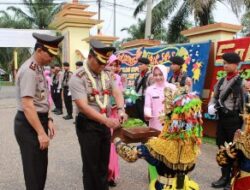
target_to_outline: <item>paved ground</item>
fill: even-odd
[[[48,179],[46,185],[46,190],[79,190],[83,189],[81,178],[81,164],[79,147],[72,121],[65,121],[60,117],[54,116],[57,129],[57,137],[52,141],[49,152],[49,156]],[[16,111],[15,104],[15,99],[9,98],[0,98],[0,148],[1,152],[0,157],[0,190],[21,190],[25,189],[20,156],[18,147],[13,132],[13,119]],[[130,189],[135,190],[148,190],[147,167],[146,161],[140,160],[133,164],[129,164],[120,159],[120,165],[121,175],[118,181],[118,186],[112,190],[126,190]],[[216,147],[207,144],[202,146],[202,153],[198,161],[196,168],[191,175],[195,181],[199,183],[201,190],[210,190],[210,183],[219,176],[218,172],[219,170],[215,162]]]

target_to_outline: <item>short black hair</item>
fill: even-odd
[[[68,62],[64,62],[63,65],[64,66],[69,66],[69,63]]]
[[[83,66],[83,62],[82,61],[78,61],[74,64],[77,66]]]
[[[146,65],[150,64],[150,62],[148,58],[142,57],[138,59],[138,63],[146,64]]]
[[[185,60],[184,61],[183,57],[179,56],[173,56],[175,57],[171,57],[170,60],[172,63],[173,64],[175,64],[181,66],[184,64]]]
[[[57,64],[54,65],[54,67],[60,67],[61,69],[61,65],[57,63]]]

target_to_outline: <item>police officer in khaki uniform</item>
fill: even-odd
[[[241,129],[243,122],[240,114],[243,110],[244,96],[244,92],[243,88],[244,82],[240,76],[237,67],[241,60],[239,55],[235,53],[225,53],[222,57],[224,64],[224,69],[228,75],[218,81],[214,88],[214,95],[209,103],[208,113],[212,115],[216,112],[218,116],[217,137],[216,141],[219,148],[224,145],[225,142],[230,143],[228,142],[233,142],[234,135],[237,129]],[[232,188],[230,184],[231,180],[232,166],[221,167],[221,175],[220,179],[212,183],[212,187],[217,188],[224,188],[224,190],[228,190]]]
[[[69,64],[68,62],[64,62],[63,64],[64,68],[64,71],[62,83],[63,92],[64,102],[67,112],[67,115],[63,117],[66,120],[73,119],[72,113],[73,111],[72,101],[71,92],[70,93],[68,84],[69,80],[71,77],[73,73],[69,70]]]
[[[62,41],[63,37],[57,37],[41,34],[33,33],[33,37],[37,40],[34,54],[26,61],[21,66],[17,74],[16,82],[18,106],[18,110],[14,122],[14,128],[16,139],[19,145],[22,159],[25,182],[27,190],[44,190],[47,172],[48,154],[48,148],[50,139],[55,135],[55,131],[52,118],[49,117],[48,85],[43,73],[45,64],[46,66],[52,61],[54,56],[58,54],[58,44]]]
[[[115,85],[110,72],[105,69],[109,56],[115,51],[115,47],[107,47],[98,41],[92,40],[90,43],[91,49],[88,58],[87,63],[85,64],[74,73],[70,80],[69,85],[72,96],[72,98],[75,102],[79,111],[76,121],[76,129],[81,151],[83,166],[83,182],[85,190],[108,190],[108,169],[111,137],[110,128],[117,128],[122,121],[126,120],[127,116],[124,111],[124,101],[122,93]],[[109,118],[109,113],[111,108],[110,101],[110,94],[114,97],[118,109],[119,119],[115,119]]]

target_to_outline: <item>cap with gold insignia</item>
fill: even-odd
[[[107,64],[107,62],[109,58],[116,50],[116,48],[115,47],[107,46],[102,43],[99,41],[95,40],[91,40],[90,43],[90,48],[91,46],[90,52],[92,52],[98,60],[99,61],[103,64]]]
[[[53,36],[45,34],[33,33],[32,36],[37,40],[36,45],[36,46],[40,47],[44,50],[53,55],[58,55],[58,50],[59,50],[58,46],[61,41],[62,41],[64,37],[62,36]]]

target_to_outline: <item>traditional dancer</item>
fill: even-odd
[[[202,129],[201,100],[195,93],[183,94],[183,91],[188,91],[189,89],[182,90],[186,87],[178,88],[174,95],[171,88],[166,88],[165,93],[165,115],[166,113],[165,125],[159,137],[150,139],[146,144],[135,147],[129,146],[121,142],[119,138],[115,139],[118,154],[127,161],[132,162],[136,161],[138,158],[142,158],[152,165],[156,167],[158,174],[158,176],[156,180],[151,181],[150,186],[150,190],[174,190],[178,189],[191,190],[196,190],[200,188],[194,181],[190,180],[187,174],[194,169],[198,153],[199,155],[202,133]]]

